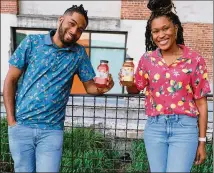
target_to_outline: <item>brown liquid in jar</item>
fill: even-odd
[[[133,58],[126,58],[122,68],[121,75],[121,81],[120,81],[123,86],[129,86],[133,84],[134,80],[134,69]]]

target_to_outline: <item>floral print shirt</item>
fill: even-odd
[[[22,41],[10,59],[9,64],[23,70],[23,75],[19,81],[16,96],[15,115],[17,123],[32,127],[33,128],[61,130],[64,126],[65,110],[67,102],[69,98],[70,91],[74,74],[78,74],[81,81],[85,82],[94,78],[95,74],[90,61],[83,47],[75,43],[72,47],[62,48],[57,47],[52,41],[51,37],[54,35],[55,31],[53,29],[49,34],[29,35]]]
[[[191,50],[187,47],[183,45],[179,45],[182,50],[183,48],[183,56],[176,59],[175,62],[168,66],[165,62],[160,52],[160,49],[158,48],[154,51],[149,51],[144,54],[141,58],[138,65],[135,75],[135,79],[136,85],[139,90],[143,90],[146,86],[145,97],[146,97],[145,104],[146,114],[149,116],[154,116],[162,114],[183,114],[195,117],[199,114],[198,110],[194,101],[195,99],[199,99],[205,96],[210,92],[210,88],[208,80],[208,75],[206,66],[204,58],[196,52]]]

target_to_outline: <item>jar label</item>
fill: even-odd
[[[134,77],[134,68],[132,67],[123,67],[122,70],[121,74],[122,72],[122,81],[133,81]]]
[[[102,78],[103,79],[108,78],[108,72],[104,71],[97,71],[97,73],[96,77],[98,78]]]

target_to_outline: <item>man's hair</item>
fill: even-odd
[[[151,28],[151,24],[154,19],[159,17],[164,16],[166,17],[173,22],[173,24],[178,26],[178,30],[177,35],[176,44],[182,44],[184,45],[183,31],[183,27],[182,26],[179,18],[175,13],[171,11],[173,6],[176,13],[176,9],[174,5],[171,0],[150,0],[147,6],[152,12],[150,17],[148,21],[147,22],[145,37],[146,37],[146,51],[154,50],[158,47],[153,43],[152,39]]]
[[[80,6],[74,5],[66,10],[64,13],[64,15],[71,14],[73,14],[73,12],[76,12],[83,15],[86,21],[86,22],[88,26],[88,18],[87,13],[88,11],[84,9],[83,5],[81,4]]]

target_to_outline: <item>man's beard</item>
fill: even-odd
[[[64,39],[65,34],[65,30],[63,30],[62,26],[62,22],[59,27],[59,38],[61,42],[62,42],[65,47],[67,47],[72,45],[77,42],[76,41],[74,34],[73,36],[72,34],[73,38],[70,42],[66,42]]]

